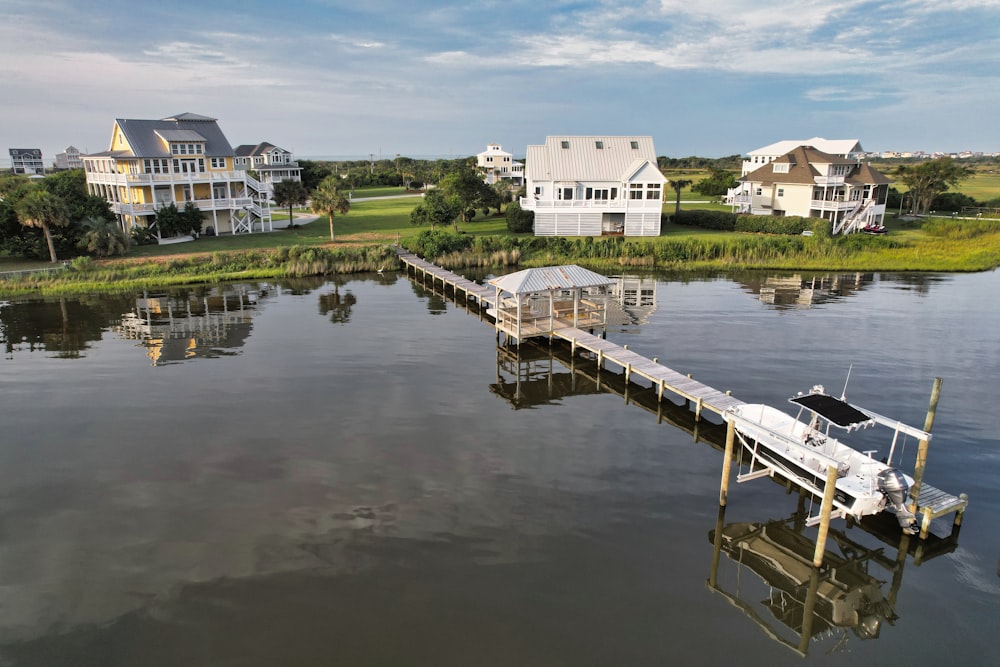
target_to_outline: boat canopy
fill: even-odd
[[[789,401],[804,407],[836,426],[847,429],[859,428],[874,425],[875,421],[872,417],[844,401],[825,394],[815,393],[811,393],[790,398]]]

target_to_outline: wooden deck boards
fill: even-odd
[[[556,330],[553,334],[571,343],[576,347],[582,348],[594,353],[600,353],[605,363],[609,361],[629,370],[633,374],[639,374],[657,385],[663,385],[664,390],[678,395],[688,400],[696,401],[701,400],[703,409],[708,409],[721,415],[729,408],[744,403],[742,401],[638,354],[590,333],[574,328]]]

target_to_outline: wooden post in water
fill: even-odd
[[[914,483],[910,491],[912,501],[909,508],[911,512],[916,513],[922,481],[925,469],[929,443],[925,438],[919,441],[914,471]],[[932,392],[923,430],[930,434],[935,419],[937,406],[940,396],[942,379],[938,376],[934,381]],[[921,531],[921,539],[926,538],[926,533]]]
[[[703,397],[699,396],[697,400],[695,412],[695,423],[700,422],[703,404]]]
[[[728,421],[726,439],[722,476],[720,490],[720,506],[725,506],[727,502],[728,489],[735,437],[735,421]]]
[[[831,516],[836,482],[837,478],[837,466],[829,465],[828,471],[820,513],[820,524],[813,561],[813,565],[818,568],[822,565]]]

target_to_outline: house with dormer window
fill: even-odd
[[[520,202],[522,209],[534,211],[534,234],[541,236],[600,236],[604,235],[659,236],[663,201],[667,180],[658,169],[652,136],[549,136],[544,144],[528,146],[525,161],[526,195]]]
[[[103,152],[81,156],[89,193],[103,197],[108,202],[126,233],[137,227],[153,228],[158,209],[170,203],[182,208],[191,201],[203,212],[204,230],[216,233],[246,233],[272,230],[267,188],[245,171],[236,169],[234,162],[235,152],[219,126],[217,119],[190,113],[186,113],[157,120],[135,119],[116,119],[109,149]]]
[[[731,202],[735,212],[762,215],[814,217],[831,221],[833,234],[847,233],[883,224],[890,180],[872,167],[855,159],[829,154],[810,146],[798,146],[741,177],[739,186],[733,190]]]

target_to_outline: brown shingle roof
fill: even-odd
[[[892,182],[867,164],[859,164],[853,160],[825,153],[811,146],[799,146],[794,149],[738,179],[742,182],[766,185],[783,184],[813,184],[816,177],[826,173],[813,165],[851,165],[852,169],[845,177],[845,182],[852,184],[883,184]],[[789,164],[788,173],[776,173],[772,167],[776,164]]]

